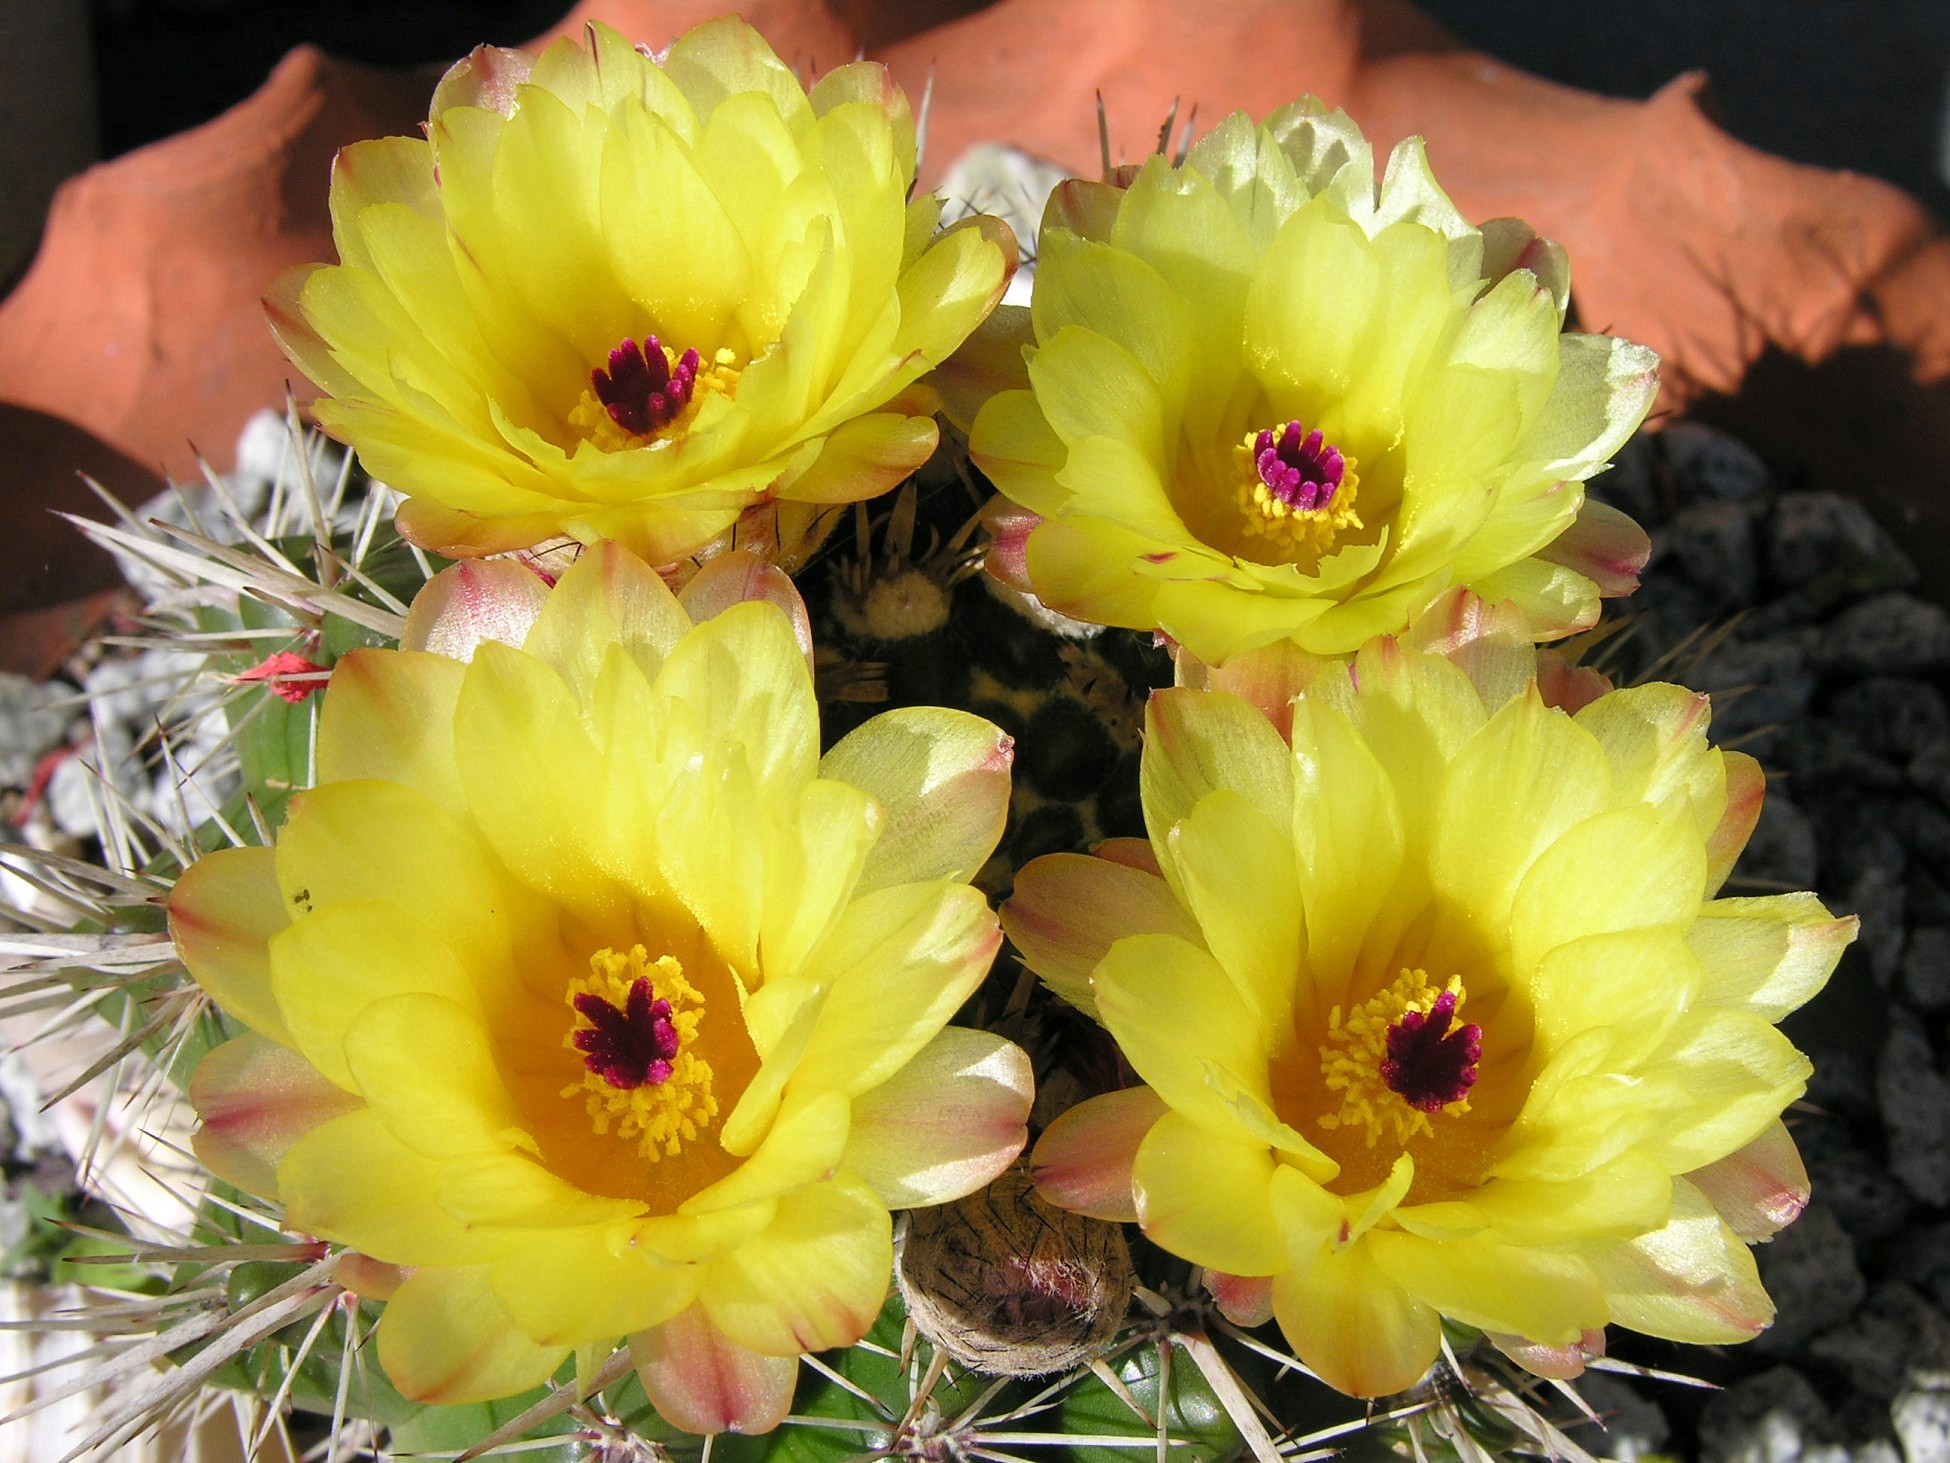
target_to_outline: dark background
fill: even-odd
[[[1871,173],[1908,188],[1942,216],[1950,215],[1942,133],[1950,55],[1950,0],[1422,0],[1424,8],[1469,44],[1532,72],[1604,94],[1641,99],[1685,70],[1707,68],[1723,126],[1744,141],[1799,161]],[[289,47],[307,40],[344,59],[389,65],[446,63],[479,42],[522,43],[566,12],[565,0],[209,0],[93,0],[102,155],[109,156],[204,121],[253,90]]]

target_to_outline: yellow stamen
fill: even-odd
[[[734,394],[741,376],[736,354],[728,348],[719,348],[710,362],[699,369],[692,397],[682,413],[652,437],[631,433],[617,423],[592,388],[585,388],[569,415],[569,425],[603,452],[616,452],[636,449],[684,435],[709,394]],[[661,347],[668,365],[674,368],[678,354],[665,345]]]
[[[1452,976],[1442,987],[1435,986],[1422,969],[1405,968],[1393,983],[1345,1015],[1339,1004],[1331,1009],[1319,1067],[1329,1092],[1341,1094],[1339,1111],[1322,1114],[1316,1121],[1327,1130],[1353,1125],[1364,1130],[1366,1146],[1373,1148],[1385,1135],[1396,1145],[1405,1145],[1416,1136],[1434,1131],[1430,1117],[1388,1087],[1382,1068],[1388,1057],[1387,1035],[1412,1011],[1427,1015],[1443,992],[1454,993],[1458,1013],[1466,997],[1460,976]],[[1459,1114],[1470,1110],[1466,1096],[1443,1107],[1444,1114]]]
[[[613,1087],[601,1074],[584,1069],[580,1080],[561,1089],[564,1098],[586,1093],[585,1108],[598,1135],[614,1131],[620,1139],[633,1140],[640,1155],[653,1161],[682,1152],[682,1143],[696,1139],[720,1110],[712,1089],[713,1070],[696,1045],[705,999],[685,978],[681,964],[669,954],[652,961],[640,943],[624,955],[605,947],[590,957],[590,975],[571,979],[564,999],[574,1012],[576,997],[591,994],[621,1011],[638,979],[650,979],[658,998],[670,1002],[670,1020],[680,1039],[669,1079],[630,1088]],[[592,1023],[579,1011],[562,1044],[574,1052],[576,1032],[592,1028]]]
[[[1266,539],[1284,554],[1326,553],[1343,530],[1363,527],[1355,506],[1358,489],[1355,458],[1343,457],[1344,475],[1326,505],[1315,509],[1302,509],[1280,499],[1260,477],[1255,460],[1256,431],[1249,431],[1233,452],[1241,470],[1235,496],[1248,536]]]

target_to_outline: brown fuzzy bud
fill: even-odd
[[[1125,1314],[1133,1282],[1128,1249],[1120,1226],[1058,1210],[1036,1195],[1026,1167],[1019,1165],[1003,1173],[989,1188],[947,1205],[912,1211],[896,1269],[900,1292],[920,1333],[955,1360],[984,1374],[1033,1377],[1068,1369],[1098,1354],[1114,1336]]]

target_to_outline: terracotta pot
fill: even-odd
[[[70,421],[0,401],[0,453],[4,453],[6,491],[16,492],[0,551],[0,670],[43,677],[53,672],[84,636],[120,603],[113,597],[122,580],[114,562],[83,539],[58,513],[105,517],[101,502],[83,478],[92,480],[123,501],[139,502],[161,488],[161,479]]]
[[[1225,6],[1169,0],[1008,0],[964,15],[978,0],[757,0],[743,9],[785,57],[810,73],[866,51],[886,61],[914,97],[933,81],[924,187],[974,141],[1007,140],[1084,173],[1099,167],[1095,94],[1104,94],[1114,161],[1148,153],[1175,98],[1207,124],[1235,107],[1261,114],[1307,90],[1348,108],[1381,150],[1411,132],[1426,135],[1437,172],[1467,216],[1518,215],[1570,247],[1579,319],[1655,346],[1666,359],[1666,414],[1711,394],[1740,393],[1763,356],[1765,391],[1786,393],[1778,410],[1742,397],[1741,431],[1769,456],[1800,454],[1818,477],[1845,488],[1904,475],[1908,493],[1950,528],[1947,457],[1916,446],[1950,438],[1950,248],[1927,212],[1896,188],[1852,175],[1790,164],[1733,142],[1704,115],[1698,76],[1684,76],[1644,103],[1608,99],[1552,84],[1468,51],[1406,0],[1241,0]],[[63,416],[139,462],[192,471],[191,439],[222,465],[248,412],[277,401],[291,372],[262,327],[256,296],[281,266],[330,255],[324,179],[331,150],[358,137],[412,129],[422,116],[432,76],[363,71],[301,48],[285,58],[259,93],[208,125],[99,167],[64,185],[33,270],[0,308],[0,397]],[[655,45],[722,8],[722,0],[584,0],[549,35],[571,33],[597,18]],[[12,475],[15,510],[47,498],[47,483]],[[1916,415],[1891,421],[1890,390]]]
[[[291,264],[328,256],[331,247],[326,187],[331,157],[338,147],[357,138],[409,130],[422,119],[434,76],[376,71],[333,61],[303,46],[288,54],[257,93],[208,124],[86,170],[58,190],[36,260],[0,309],[0,399],[67,419],[137,462],[182,477],[196,474],[196,447],[227,467],[239,430],[254,410],[278,404],[292,370],[268,335],[257,300],[274,273]]]

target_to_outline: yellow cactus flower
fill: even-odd
[[[502,1397],[543,1382],[572,1354],[589,1366],[627,1336],[649,1393],[672,1423],[698,1431],[769,1428],[785,1412],[800,1352],[856,1342],[878,1314],[891,1274],[891,1208],[938,1204],[981,1187],[1020,1152],[1032,1086],[1026,1056],[1002,1038],[945,1024],[984,976],[1001,936],[969,877],[994,848],[1006,816],[1012,743],[989,723],[960,711],[906,708],[871,720],[821,756],[804,607],[784,575],[741,554],[715,558],[677,599],[641,560],[610,544],[586,552],[553,589],[510,560],[457,565],[416,600],[402,651],[354,651],[334,666],[317,736],[317,786],[296,796],[274,847],[229,848],[193,863],[170,896],[170,929],[189,972],[246,1033],[213,1051],[193,1076],[198,1154],[214,1174],[281,1204],[287,1225],[356,1250],[355,1277],[405,1267],[398,1286],[346,1281],[385,1300],[377,1353],[408,1397],[444,1402]]]
[[[435,92],[426,137],[359,141],[338,154],[330,193],[338,266],[306,265],[280,277],[265,303],[286,353],[328,394],[316,414],[377,476],[409,495],[398,523],[416,544],[463,557],[555,539],[616,540],[656,564],[691,554],[760,502],[815,504],[866,499],[893,486],[927,458],[937,440],[932,394],[916,381],[948,355],[1001,298],[1017,256],[1007,226],[983,217],[938,233],[939,199],[907,196],[915,175],[915,129],[907,100],[878,63],[840,65],[807,92],[750,26],[730,17],[700,25],[654,58],[598,23],[585,46],[563,39],[537,57],[484,47],[453,68]]]
[[[1307,99],[1257,127],[1237,113],[1193,147],[1181,167],[1158,155],[1116,183],[1067,182],[1053,195],[1041,228],[1025,380],[988,398],[972,424],[972,457],[1024,514],[1003,516],[990,571],[1069,617],[1165,633],[1210,664],[1285,639],[1319,655],[1349,655],[1373,635],[1394,633],[1453,584],[1521,607],[1539,641],[1594,623],[1599,595],[1630,592],[1648,545],[1634,523],[1584,499],[1583,486],[1642,420],[1656,390],[1654,354],[1606,335],[1561,334],[1569,291],[1564,253],[1513,219],[1470,227],[1435,183],[1418,138],[1397,147],[1377,191],[1370,147],[1346,116]],[[958,373],[1008,385],[989,345]]]
[[[1441,1316],[1483,1329],[1530,1366],[1570,1371],[1606,1323],[1700,1344],[1746,1340],[1773,1316],[1747,1246],[1792,1219],[1806,1199],[1806,1178],[1779,1115],[1802,1090],[1809,1066],[1773,1023],[1818,990],[1856,929],[1805,894],[1715,897],[1758,816],[1763,782],[1753,759],[1708,745],[1706,698],[1669,684],[1610,691],[1571,714],[1543,703],[1521,642],[1477,643],[1451,660],[1386,638],[1316,673],[1291,703],[1286,736],[1254,704],[1221,690],[1170,688],[1152,699],[1141,776],[1149,840],[1115,840],[1094,857],[1054,855],[1027,865],[1003,914],[1005,930],[1050,987],[1100,1017],[1145,1085],[1085,1101],[1050,1126],[1032,1156],[1038,1188],[1055,1203],[1103,1218],[1134,1219],[1159,1246],[1205,1267],[1223,1310],[1249,1322],[1275,1315],[1299,1359],[1343,1392],[1371,1397],[1411,1387],[1439,1355]]]

